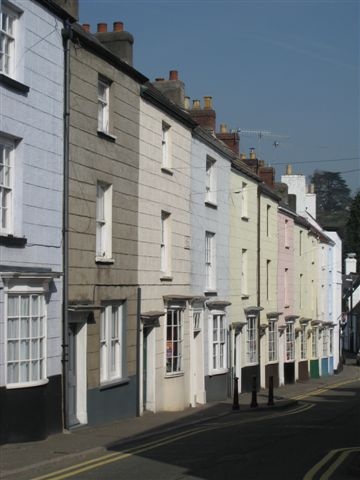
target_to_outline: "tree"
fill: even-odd
[[[339,230],[340,236],[344,234],[343,230],[346,224],[349,215],[350,207],[352,202],[351,191],[339,172],[333,172],[316,170],[310,180],[315,186],[316,199],[317,219],[322,226],[335,228]]]
[[[343,253],[356,253],[357,259],[358,270],[359,270],[360,260],[360,190],[356,195],[352,203],[348,220],[346,226],[346,252]]]

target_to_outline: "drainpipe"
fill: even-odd
[[[260,252],[261,228],[260,230],[261,222],[261,198],[260,185],[258,185],[257,194],[257,204],[258,208],[257,217],[257,306],[261,307],[260,282],[260,270],[261,272],[260,263],[260,259],[261,257]],[[260,340],[261,342],[260,335],[260,311],[258,312],[257,327],[258,354],[259,372],[259,377],[261,374],[261,353]],[[260,377],[259,380],[259,385],[260,383]]]
[[[141,334],[141,287],[137,287],[137,324],[136,347],[136,377],[137,381],[136,398],[136,416],[140,416],[141,411],[140,404],[141,399],[140,398],[141,384],[140,386],[141,378],[141,368],[140,364],[141,358],[140,346]]]
[[[63,153],[64,157],[63,178],[63,305],[62,318],[63,322],[62,353],[63,387],[63,424],[65,429],[69,429],[68,409],[68,270],[69,266],[68,249],[69,239],[68,241],[69,220],[68,216],[69,206],[69,185],[68,181],[69,165],[69,127],[70,105],[70,40],[72,37],[71,24],[66,20],[62,32],[64,51],[64,115],[63,119],[64,137]]]

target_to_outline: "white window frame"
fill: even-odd
[[[286,362],[290,362],[295,360],[295,327],[294,322],[287,322],[286,325],[286,343],[285,356],[285,360]]]
[[[302,327],[300,333],[300,359],[302,360],[306,360],[307,358],[307,340],[306,331],[305,327]]]
[[[110,98],[110,88],[111,82],[107,79],[99,75],[98,80],[98,131],[109,134],[110,128],[110,112],[109,108]]]
[[[312,332],[312,358],[317,359],[318,357],[318,327],[313,327]]]
[[[247,364],[250,365],[258,364],[258,328],[257,321],[258,321],[256,316],[249,315],[247,318],[246,335],[246,354]]]
[[[125,376],[124,353],[124,320],[124,303],[105,305],[101,312],[100,329],[100,383],[102,384],[119,380]]]
[[[0,2],[0,43],[3,38],[3,49],[0,53],[0,73],[1,73],[10,77],[15,77],[16,55],[17,21],[19,16],[17,12],[9,6]]]
[[[269,319],[268,338],[268,361],[271,362],[277,362],[278,360],[278,339],[277,320],[273,319]]]
[[[271,296],[270,287],[271,287],[270,280],[270,272],[271,260],[267,259],[266,262],[266,299],[269,300],[270,300]]]
[[[244,182],[242,182],[241,193],[241,217],[244,219],[248,219],[248,184]]]
[[[248,250],[246,249],[242,249],[241,260],[241,291],[243,296],[247,296],[248,294]]]
[[[325,328],[322,333],[323,345],[323,357],[328,357],[329,353],[328,354],[329,344],[329,330],[326,328]]]
[[[35,288],[28,285],[18,285],[6,292],[5,310],[6,314],[5,333],[6,338],[5,361],[6,367],[5,380],[6,388],[10,389],[31,387],[44,384],[48,382],[47,375],[47,311],[45,299],[45,290],[42,288]],[[18,298],[18,303],[17,308],[13,310],[10,307],[10,298]],[[10,376],[10,365],[14,366],[13,374],[15,378],[15,365],[18,365],[16,374],[17,380],[13,380]],[[27,378],[21,378],[21,373],[23,367],[28,373]],[[37,313],[34,311],[35,307],[34,300],[37,299],[38,305]],[[28,303],[28,307],[21,311],[21,305],[25,306]],[[34,376],[35,368],[37,372],[36,378]],[[14,324],[10,328],[10,323]]]
[[[288,307],[289,305],[289,270],[290,269],[286,268],[284,270],[284,301],[285,305],[283,306]]]
[[[202,330],[203,316],[203,309],[199,308],[196,308],[192,310],[193,328],[193,333],[197,333],[201,331]]]
[[[164,122],[162,122],[162,168],[169,170],[171,170],[172,166],[171,157],[170,140],[171,134],[171,126]]]
[[[166,309],[165,334],[165,368],[166,376],[171,376],[181,374],[183,373],[183,313],[181,308],[175,307],[170,307]]]
[[[171,214],[165,211],[161,211],[161,230],[160,253],[160,270],[164,276],[171,276]]]
[[[210,367],[208,372],[211,374],[220,374],[226,372],[228,368],[227,349],[227,320],[224,311],[213,311],[210,315],[209,321],[211,325],[209,329],[210,338],[209,353],[210,357],[209,362]]]
[[[215,291],[216,287],[216,244],[215,233],[207,231],[205,233],[205,274],[206,282],[205,280],[206,287],[206,291]]]
[[[205,188],[205,202],[210,203],[216,205],[217,199],[216,190],[217,186],[216,175],[216,160],[208,156],[206,158],[206,165]]]
[[[13,179],[14,175],[14,162],[15,146],[13,142],[0,136],[0,233],[5,234],[13,233],[14,228],[13,225],[13,213],[14,191]]]
[[[335,329],[331,328],[329,330],[329,353],[331,357],[334,353],[334,330]]]
[[[286,219],[284,221],[284,244],[286,249],[288,249],[290,248],[289,239],[289,221],[290,220]]]
[[[112,261],[112,185],[98,181],[96,187],[96,261]]]

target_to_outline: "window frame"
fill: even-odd
[[[215,241],[216,236],[214,232],[206,231],[205,234],[205,291],[216,291],[216,239]]]
[[[210,314],[209,322],[211,326],[209,329],[209,370],[210,374],[221,374],[228,371],[228,361],[227,350],[228,346],[227,323],[227,318],[224,311],[212,311]]]
[[[268,328],[268,359],[269,363],[277,362],[278,360],[278,338],[277,319],[269,319],[268,322],[269,327]]]
[[[183,349],[184,333],[183,312],[182,308],[175,306],[171,306],[166,309],[165,320],[165,374],[166,378],[183,374]],[[171,321],[169,324],[169,318]],[[174,332],[178,332],[175,335]]]
[[[246,331],[246,361],[247,365],[253,365],[258,364],[258,327],[257,323],[258,321],[257,316],[249,315],[246,320],[247,320]]]
[[[97,89],[98,115],[97,124],[97,128],[98,132],[104,133],[108,135],[110,134],[110,95],[111,81],[105,77],[99,74],[98,78]],[[103,87],[104,96],[101,95],[100,87]]]
[[[14,171],[15,143],[12,141],[0,135],[0,171],[4,172],[2,175],[0,172],[0,234],[10,234],[14,232],[13,206],[14,202]],[[8,184],[2,180],[6,178],[6,170],[8,170]],[[6,152],[8,152],[8,157],[6,161]]]
[[[162,169],[171,171],[172,167],[171,156],[171,139],[170,141],[171,133],[171,126],[167,123],[163,121],[162,124],[162,133],[161,131],[162,136],[161,140],[162,146]]]
[[[17,37],[17,22],[19,18],[19,13],[16,8],[12,8],[11,5],[2,3],[0,6],[0,38],[3,37],[4,39],[3,46],[4,44],[4,50],[0,54],[0,73],[7,76],[11,78],[15,78],[16,53]],[[7,28],[3,29],[3,23],[4,17],[5,15],[9,21],[11,18],[11,31]],[[8,56],[8,68],[3,67],[4,64],[2,58]],[[8,45],[8,53],[6,53],[6,45]]]
[[[208,155],[206,157],[205,181],[205,202],[213,205],[217,205],[217,199],[216,190],[217,186],[216,175],[216,160]]]
[[[248,258],[248,249],[242,249],[241,258],[241,290],[242,296],[248,296],[249,285],[248,282],[248,263],[249,265]]]
[[[307,358],[307,338],[306,331],[305,327],[302,327],[300,333],[300,359],[302,360],[306,360]]]
[[[285,362],[291,362],[295,361],[295,326],[294,322],[287,322],[286,324],[286,328],[285,335],[286,333],[285,341],[286,345],[285,346]]]
[[[326,327],[322,332],[322,338],[323,342],[322,349],[322,356],[324,357],[328,357],[329,355],[329,331]]]
[[[96,206],[95,204],[96,212],[96,262],[112,262],[112,194],[113,196],[112,185],[101,181],[97,181],[96,186]]]
[[[241,218],[246,220],[249,218],[248,213],[248,185],[246,182],[242,182],[241,191]]]
[[[311,352],[312,356],[313,359],[317,359],[319,358],[318,343],[318,327],[313,327],[312,332],[312,348]]]
[[[33,387],[48,383],[47,372],[47,308],[45,296],[45,290],[42,288],[33,288],[28,285],[17,285],[15,288],[7,290],[5,294],[5,340],[6,344],[5,353],[5,384],[7,389],[12,389]],[[18,333],[17,338],[10,338],[10,343],[19,342],[18,356],[18,360],[9,361],[9,323],[9,309],[9,299],[14,297],[19,298],[29,298],[27,315],[21,314],[21,300],[19,300],[18,307]],[[9,363],[19,363],[18,374],[18,382],[9,382]],[[28,364],[29,380],[20,381],[20,368],[21,364]],[[31,379],[32,369],[32,364],[35,360],[41,363],[38,364],[39,371],[38,379]],[[21,335],[22,325],[22,321],[28,316],[28,334],[26,337]],[[28,342],[28,358],[21,359],[21,350],[20,345]],[[38,315],[32,315],[33,311],[33,304],[30,300],[35,297],[39,298]],[[33,318],[38,319],[38,335],[33,335]],[[37,342],[38,359],[35,359],[35,353],[33,356],[34,341]],[[11,315],[13,319],[17,315]]]
[[[161,229],[160,252],[160,270],[163,275],[167,277],[171,276],[171,217],[171,213],[166,211],[161,210]]]
[[[112,302],[103,306],[100,316],[100,328],[99,341],[100,345],[99,349],[100,357],[100,385],[116,382],[126,378],[126,371],[124,355],[125,351],[125,302],[120,302],[116,303]],[[113,363],[116,368],[111,368]]]

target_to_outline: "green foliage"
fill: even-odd
[[[322,171],[316,170],[310,180],[315,185],[316,201],[317,219],[322,226],[337,229],[340,235],[344,238],[344,231],[349,214],[352,201],[350,189],[342,177],[340,173],[336,172]]]
[[[343,253],[356,253],[357,258],[358,271],[360,266],[360,190],[356,195],[352,203],[348,220],[346,226],[346,242],[345,247],[347,251]]]

